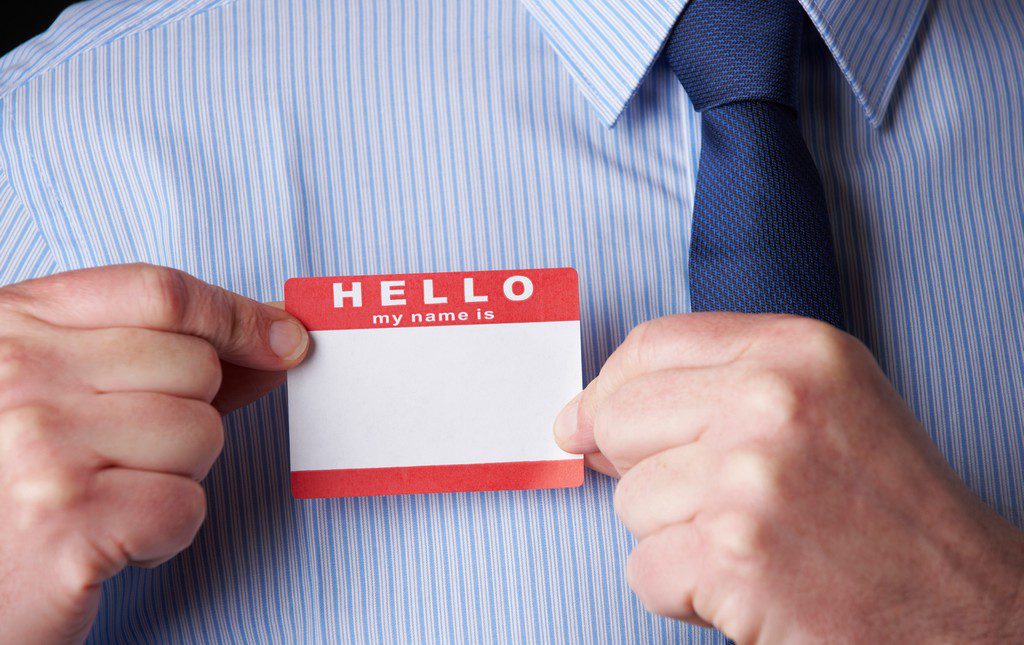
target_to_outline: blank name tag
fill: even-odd
[[[583,459],[558,449],[551,434],[556,414],[582,387],[578,281],[575,269],[555,269],[336,277],[292,278],[285,284],[285,308],[310,330],[312,346],[308,358],[287,375],[292,491],[296,498],[342,497],[422,493],[575,487],[583,482]]]

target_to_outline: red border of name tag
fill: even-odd
[[[584,468],[582,459],[525,462],[509,462],[405,467],[297,471],[290,473],[293,496],[297,498],[348,497],[456,492],[474,492],[579,487],[584,481]]]
[[[578,275],[573,268],[374,275],[335,277],[291,278],[285,284],[285,308],[311,331],[377,329],[386,334],[389,328],[567,321],[579,321]],[[297,498],[316,498],[578,487],[584,482],[583,458],[554,460],[291,471],[292,494]],[[512,298],[523,296],[523,284],[508,280],[515,275],[528,277],[534,293],[526,300],[517,301],[505,296],[508,288]],[[383,326],[373,318],[399,311],[403,314],[401,323],[393,327]],[[337,308],[334,289],[339,281],[348,294]],[[360,307],[353,307],[351,289],[354,282],[360,283]],[[401,288],[391,286],[386,297],[381,291],[382,283],[404,282]],[[383,298],[404,301],[401,305],[384,305]],[[439,309],[449,314],[443,321],[436,318]],[[485,310],[493,313],[488,319],[481,312]],[[436,304],[438,298],[446,298],[446,303]]]
[[[380,328],[373,320],[374,316],[388,315],[399,310],[406,316],[400,327],[567,321],[580,320],[577,272],[571,268],[506,271],[492,271],[301,278],[291,278],[285,284],[285,308],[311,331]],[[504,297],[505,282],[516,275],[530,278],[533,290],[531,297],[524,301],[511,301]],[[334,307],[334,285],[340,282],[346,289],[358,282],[360,286],[361,306],[353,309],[351,296],[342,299],[343,307]],[[405,300],[405,305],[381,305],[381,283],[398,281],[407,283],[400,293],[393,289],[392,298]],[[439,309],[455,314],[455,320],[434,321],[414,320],[415,315],[436,314]],[[445,304],[424,304],[428,296],[447,299]],[[476,316],[480,309],[494,311],[494,317],[489,319]],[[522,293],[520,283],[509,284],[514,296]],[[430,293],[425,293],[424,280],[431,280]],[[465,302],[474,298],[487,297],[487,302]],[[466,279],[472,279],[472,291],[467,293]],[[460,320],[459,314],[465,314],[465,320]]]

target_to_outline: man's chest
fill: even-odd
[[[278,301],[286,277],[575,265],[580,274],[585,374],[589,379],[632,326],[644,320],[686,310],[686,247],[700,123],[665,70],[656,66],[615,129],[605,131],[528,15],[516,6],[237,2],[91,50],[34,81],[4,103],[5,148],[17,185],[62,268],[140,260],[172,265],[255,298]],[[996,27],[968,21],[948,2],[936,12],[886,129],[872,132],[831,59],[822,58],[805,73],[805,133],[823,176],[835,231],[849,317],[946,453],[972,486],[1009,515],[1020,506],[1021,409],[1019,404],[1021,275],[1020,168],[1021,97],[1005,88],[1020,86],[1024,66],[1003,34],[1004,81],[966,72],[974,59],[964,40],[983,42]],[[269,624],[282,630],[293,613],[295,634],[350,633],[361,640],[445,633],[470,637],[495,629],[528,637],[572,633],[586,639],[592,615],[612,616],[609,631],[625,636],[677,636],[674,628],[646,617],[600,563],[619,562],[631,543],[614,523],[609,482],[593,477],[578,497],[525,494],[296,505],[286,496],[283,400],[277,395],[231,420],[235,433],[210,483],[211,519],[195,550],[163,573],[125,575],[107,593],[114,604],[163,584],[171,611],[157,619],[144,604],[132,605],[123,621],[164,625],[165,634],[215,622],[206,607],[223,606],[221,618],[265,637],[250,617],[271,598],[306,598],[294,613],[284,605]],[[185,584],[206,590],[192,599],[171,591]],[[125,627],[111,612],[111,634]]]
[[[4,141],[12,182],[36,220],[60,268],[139,260],[173,265],[256,298],[276,301],[288,276],[572,265],[580,271],[585,373],[590,376],[631,327],[642,320],[687,310],[686,247],[699,141],[699,120],[666,70],[656,64],[614,130],[603,129],[537,25],[519,6],[332,4],[217,2],[208,10],[86,51],[41,75],[4,100]],[[1024,299],[1020,280],[1021,204],[1020,93],[1024,69],[1016,39],[991,20],[969,20],[955,1],[936,5],[922,31],[886,123],[877,131],[867,125],[845,80],[819,42],[804,56],[802,127],[823,178],[837,249],[847,317],[925,421],[941,429],[948,423],[947,401],[987,401],[971,393],[985,382],[999,388],[1020,382],[1019,335],[1013,311]],[[985,413],[1012,424],[1021,417],[1009,390],[984,405]],[[965,73],[995,52],[1004,64],[983,75]],[[937,438],[950,451],[972,422]],[[1019,18],[1019,9],[1000,4],[989,17]],[[971,384],[951,391],[949,382]]]
[[[697,122],[670,74],[658,67],[627,115],[614,131],[602,127],[528,15],[515,5],[464,10],[455,21],[452,8],[429,6],[384,10],[368,2],[318,7],[270,3],[232,3],[91,52],[53,71],[54,112],[72,128],[27,129],[33,148],[51,151],[46,176],[31,177],[28,191],[39,208],[54,215],[41,223],[66,267],[136,260],[172,265],[259,299],[279,300],[284,279],[298,275],[482,269],[527,266],[575,266],[582,276],[585,345],[597,351],[588,358],[591,373],[631,326],[648,318],[685,310],[687,230],[697,151]],[[37,118],[15,105],[13,119]]]

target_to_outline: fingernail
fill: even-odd
[[[269,345],[273,352],[282,360],[289,361],[297,359],[305,350],[308,343],[308,334],[302,326],[291,320],[280,320],[272,323],[269,332]]]
[[[582,393],[575,396],[562,410],[556,417],[554,428],[554,434],[557,442],[563,446],[570,444],[571,440],[577,431],[577,420],[579,404]]]

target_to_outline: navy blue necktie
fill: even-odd
[[[822,186],[798,125],[797,90],[800,41],[805,15],[797,0],[690,0],[666,44],[666,57],[702,119],[702,142],[696,186],[689,264],[691,299],[693,311],[776,312],[812,317],[842,327],[836,264]]]

